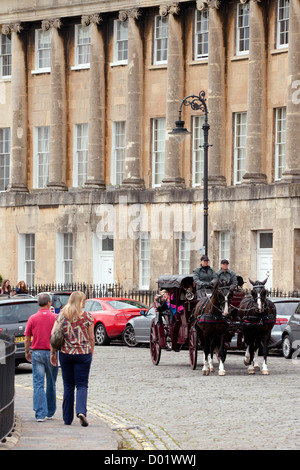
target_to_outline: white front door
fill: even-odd
[[[104,238],[98,237],[98,235],[94,233],[93,254],[93,262],[94,284],[114,284],[114,238]]]
[[[273,270],[273,232],[258,232],[257,259],[257,280],[264,281],[268,276],[268,280],[265,286],[267,289],[271,289],[273,286],[272,274]]]

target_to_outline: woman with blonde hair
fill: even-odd
[[[68,302],[57,317],[52,331],[52,333],[59,324],[63,325],[65,336],[65,341],[59,353],[59,359],[61,367],[64,388],[63,403],[63,420],[66,425],[71,425],[74,417],[74,409],[75,389],[76,387],[76,414],[79,419],[82,426],[89,426],[86,418],[87,410],[87,396],[89,375],[95,341],[94,338],[94,320],[90,313],[86,312],[84,309],[86,298],[85,294],[76,290],[71,295]],[[57,362],[56,351],[51,347],[51,363],[56,366]]]

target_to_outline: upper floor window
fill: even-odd
[[[208,56],[209,24],[209,10],[207,9],[203,11],[196,10],[195,19],[195,35],[194,56],[194,60],[198,60]]]
[[[204,121],[204,116],[193,116],[193,136],[192,143],[193,147],[192,152],[192,176],[193,186],[201,186],[203,178],[204,172],[204,148],[203,150],[204,136],[202,128]]]
[[[156,65],[163,64],[167,64],[168,38],[168,16],[157,16],[155,17],[154,40],[154,64]]]
[[[277,49],[284,48],[288,46],[289,36],[289,8],[290,0],[278,0],[277,7]]]
[[[127,64],[128,56],[128,20],[124,21],[116,20],[114,22],[114,60],[113,58],[115,64]]]
[[[285,165],[285,156],[286,134],[286,107],[276,108],[276,121],[275,144],[275,180],[281,179],[282,175]]]
[[[45,188],[49,181],[49,150],[50,130],[49,126],[45,126],[41,127],[36,127],[34,130],[34,187],[37,188]]]
[[[75,25],[75,67],[78,68],[89,67],[90,63],[90,45],[91,41],[90,34],[90,26],[79,25]]]
[[[220,231],[219,234],[219,265],[222,259],[226,259],[230,260],[230,232],[228,231]]]
[[[164,177],[165,157],[165,137],[166,125],[165,118],[153,119],[152,140],[152,186],[156,187],[161,185],[161,182]]]
[[[6,35],[1,33],[0,38],[0,77],[3,78],[10,77],[11,75],[11,36],[10,34]]]
[[[249,53],[249,36],[250,32],[249,23],[249,4],[237,4],[237,14],[236,37],[236,55],[241,55]]]
[[[112,157],[111,180],[112,185],[120,185],[124,179],[125,159],[126,135],[126,125],[125,121],[119,121],[117,122],[113,122],[112,133]]]
[[[51,62],[51,29],[45,30],[39,29],[35,31],[35,71],[40,72],[50,72]]]
[[[5,191],[9,183],[10,161],[10,128],[2,128],[0,131],[0,191]]]
[[[73,172],[73,184],[76,188],[84,185],[86,181],[87,177],[88,146],[88,124],[78,124],[74,126],[74,149]]]
[[[247,124],[247,115],[246,111],[241,113],[235,113],[234,116],[234,184],[238,184],[242,182],[242,178],[245,172],[246,166],[246,146]]]

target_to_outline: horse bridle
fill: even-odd
[[[260,314],[264,312],[264,307],[266,303],[265,299],[264,298],[262,302],[261,294],[261,291],[256,291],[257,297],[256,296],[256,300],[252,294],[253,299],[256,304],[258,311]],[[264,293],[266,293],[265,289],[264,284],[259,284],[257,285],[253,285],[253,290],[259,289],[263,290]]]

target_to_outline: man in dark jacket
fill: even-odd
[[[229,262],[227,259],[223,259],[222,261],[221,259],[221,268],[217,273],[217,275],[220,281],[225,281],[226,283],[230,283],[230,288],[231,290],[235,290],[238,285],[237,277],[235,272],[228,269]]]
[[[209,260],[208,256],[204,255],[201,258],[201,263],[200,267],[196,268],[194,271],[193,279],[196,285],[196,290],[198,299],[204,298],[207,294],[211,294],[214,287],[218,280],[218,277],[216,273],[208,264]]]

